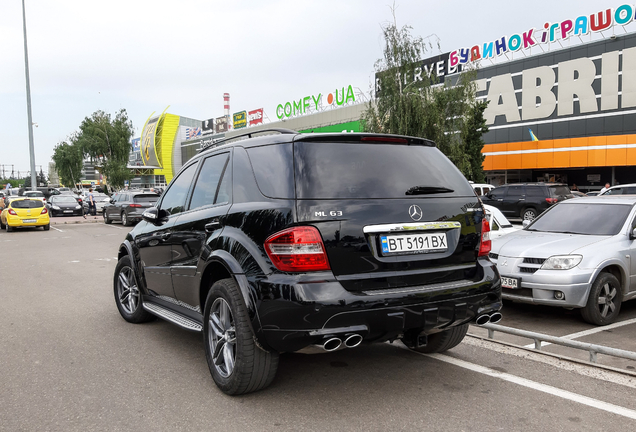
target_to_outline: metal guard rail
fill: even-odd
[[[534,340],[535,349],[540,351],[542,341],[577,349],[588,351],[590,355],[590,362],[597,363],[597,354],[602,354],[632,360],[636,360],[636,352],[629,351],[576,341],[544,334],[522,330],[490,323],[479,326],[488,329],[488,339],[494,339],[494,332],[497,331],[527,338]]]

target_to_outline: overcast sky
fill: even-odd
[[[264,108],[269,119],[276,120],[275,108],[277,104],[351,85],[368,93],[374,72],[374,63],[382,54],[381,25],[391,19],[391,0],[282,0],[278,1],[146,0],[26,0],[26,11],[32,107],[36,163],[46,171],[55,146],[77,130],[82,120],[98,109],[113,114],[125,107],[139,135],[145,121],[154,112],[160,113],[169,105],[169,113],[202,120],[223,115],[223,92],[231,94],[231,112]],[[531,1],[473,0],[396,0],[398,25],[411,25],[414,35],[439,37],[442,53],[541,27],[545,21],[556,22],[634,2],[579,0],[575,1],[535,0]],[[21,0],[0,0],[0,165],[24,172],[30,168],[27,119],[22,10]]]

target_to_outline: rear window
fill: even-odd
[[[549,189],[552,196],[563,196],[568,195],[571,193],[569,187],[567,186],[550,186]]]
[[[526,230],[533,231],[582,234],[587,235],[615,235],[619,232],[630,212],[633,206],[628,205],[595,203],[591,204],[575,203],[565,201],[553,207],[530,225]]]
[[[343,143],[327,143],[295,142],[295,162],[297,191],[299,199],[331,199],[350,198],[357,199],[380,198],[398,198],[432,196],[474,196],[474,191],[468,182],[460,172],[437,148],[417,145]]]
[[[39,200],[18,200],[11,203],[11,207],[15,209],[24,209],[37,208],[41,208],[44,206],[43,201]]]
[[[43,197],[44,195],[42,192],[38,191],[32,191],[28,192],[25,192],[24,196],[35,197]]]
[[[135,195],[133,198],[133,202],[138,203],[154,203],[158,201],[159,197],[158,195],[150,194],[146,194],[142,195]]]

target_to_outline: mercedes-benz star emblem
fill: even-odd
[[[409,214],[411,218],[415,221],[417,221],[421,220],[422,216],[423,216],[422,209],[417,205],[411,205],[409,209]]]

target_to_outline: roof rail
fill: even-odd
[[[252,138],[252,135],[263,133],[272,132],[277,132],[281,134],[298,134],[298,132],[290,129],[280,128],[271,128],[269,129],[261,129],[243,134],[221,139],[205,145],[200,148],[199,153],[209,148],[217,146],[225,142],[244,137]]]

